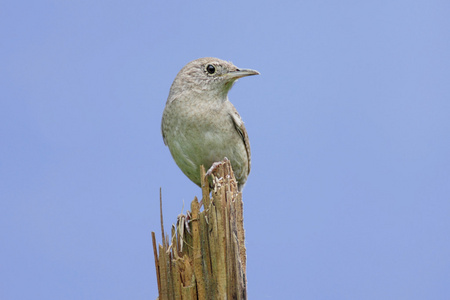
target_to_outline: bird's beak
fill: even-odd
[[[239,69],[235,70],[228,73],[225,75],[231,79],[236,79],[241,78],[247,76],[258,75],[260,74],[258,71],[249,69]]]

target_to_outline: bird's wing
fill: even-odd
[[[251,161],[251,157],[250,144],[246,128],[245,129],[244,123],[242,119],[236,109],[233,107],[232,111],[230,114],[232,120],[235,128],[238,133],[241,137],[243,142],[246,149],[248,160],[248,174],[250,173]]]
[[[161,121],[161,132],[165,146],[166,145],[167,147],[167,143],[166,138],[164,132],[164,115],[163,113],[163,117]]]

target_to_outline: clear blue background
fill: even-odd
[[[234,62],[238,67],[257,69],[262,75],[241,79],[228,95],[245,121],[252,145],[252,171],[244,191],[246,240],[248,253],[248,292],[251,299],[449,299],[450,288],[450,1],[239,1],[8,1],[0,3],[0,299],[156,299],[157,289],[150,232],[156,230],[159,242],[159,190],[162,186],[166,231],[200,190],[185,177],[173,161],[160,133],[160,120],[172,80],[187,61],[210,55]]]

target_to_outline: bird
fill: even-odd
[[[161,128],[164,144],[168,146],[174,160],[183,173],[194,183],[201,187],[200,168],[201,164],[210,172],[216,162],[229,159],[238,184],[238,190],[242,191],[249,175],[251,164],[251,155],[249,138],[242,118],[228,98],[228,93],[237,79],[247,76],[260,75],[258,71],[236,67],[233,63],[211,57],[205,57],[191,61],[182,68],[176,76],[171,86],[162,117]]]

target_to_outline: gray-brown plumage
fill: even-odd
[[[243,121],[235,108],[228,99],[228,92],[237,79],[245,76],[258,75],[257,71],[246,69],[239,69],[231,63],[215,58],[206,57],[192,61],[182,68],[172,84],[163,114],[161,127],[164,143],[168,146],[173,157],[178,166],[189,179],[200,186],[200,164],[209,169],[215,162],[222,161],[225,157],[229,159],[238,182],[239,190],[244,186],[250,171],[250,160],[251,160],[249,139]]]

